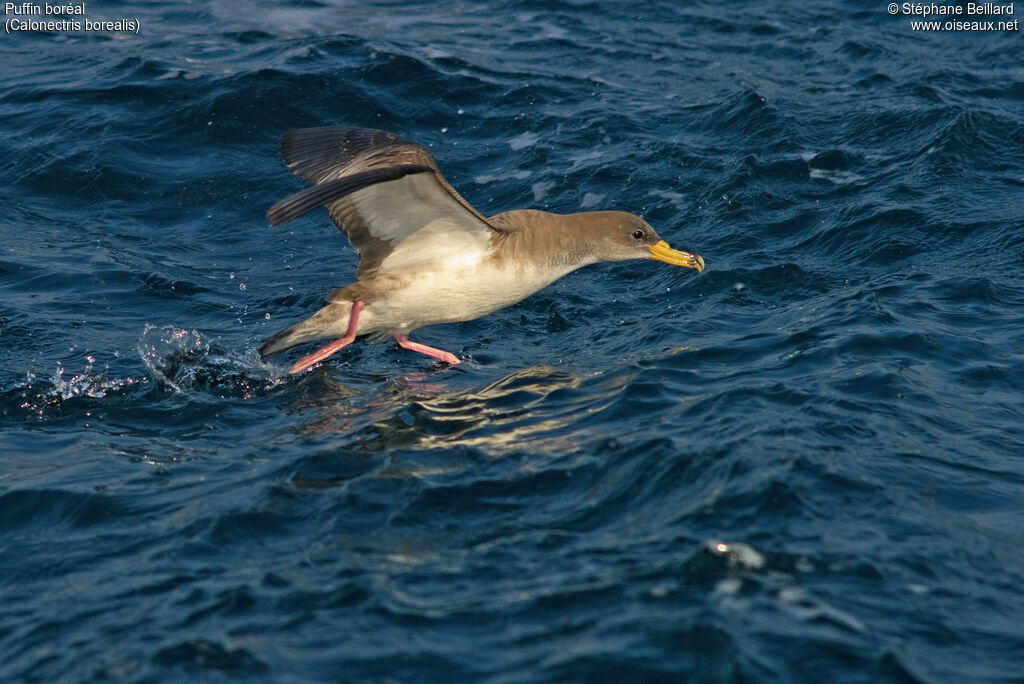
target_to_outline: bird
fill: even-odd
[[[532,209],[510,210],[487,217],[473,207],[446,181],[428,149],[388,131],[346,126],[326,126],[286,131],[281,140],[281,152],[290,171],[313,184],[272,205],[266,213],[271,225],[278,226],[324,206],[359,255],[355,282],[328,294],[325,305],[309,317],[271,336],[258,350],[262,359],[315,340],[332,339],[330,343],[300,358],[289,368],[292,374],[311,368],[366,334],[372,341],[392,336],[399,346],[451,365],[461,363],[455,354],[411,340],[408,334],[424,326],[472,320],[521,301],[577,268],[599,262],[647,258],[703,272],[705,262],[701,256],[672,249],[643,218],[623,211],[590,211],[562,214]]]

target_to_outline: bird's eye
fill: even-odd
[[[645,232],[642,230],[637,230],[632,233],[633,237],[638,240],[643,239],[645,236]]]

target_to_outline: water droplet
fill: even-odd
[[[271,314],[270,313],[266,313],[265,315],[265,319],[268,320],[271,318]]]
[[[235,273],[231,272],[229,275],[229,279],[234,279],[235,277]]]
[[[245,283],[241,283],[239,286],[239,289],[244,291],[245,289],[246,291],[246,285]]]

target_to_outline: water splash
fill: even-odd
[[[106,363],[100,371],[94,369],[95,360],[94,356],[85,356],[86,364],[82,371],[67,378],[63,362],[59,362],[51,378],[40,380],[36,374],[30,371],[26,373],[25,380],[0,393],[0,415],[17,415],[23,412],[35,420],[62,415],[62,408],[70,404],[86,406],[90,399],[100,399],[122,395],[131,388],[148,382],[149,378],[129,376],[112,379],[108,377],[109,368]],[[84,400],[87,404],[80,404]]]
[[[27,372],[24,380],[0,389],[0,416],[25,417],[31,420],[55,419],[82,412],[87,418],[94,409],[143,400],[136,388],[152,383],[181,395],[202,392],[222,398],[250,399],[262,396],[285,381],[288,376],[284,370],[262,363],[254,350],[228,353],[221,351],[198,331],[146,325],[136,349],[147,370],[146,374],[109,378],[110,369],[106,362],[98,369],[95,356],[86,355],[83,370],[72,374],[65,370],[65,361],[58,361],[54,373],[48,377]],[[111,353],[116,359],[122,356],[116,351]]]
[[[209,345],[196,330],[189,331],[146,324],[138,346],[138,352],[151,377],[158,382],[179,393],[184,393],[183,385],[190,387],[195,376],[194,366],[180,362],[184,359],[194,358],[207,354],[209,350]]]
[[[102,370],[98,372],[93,371],[95,359],[92,355],[85,357],[86,364],[81,373],[75,374],[70,379],[64,380],[65,371],[62,362],[58,362],[56,371],[51,380],[53,388],[47,393],[53,397],[58,397],[63,400],[67,400],[80,397],[103,398],[112,390],[119,390],[146,380],[142,378],[135,378],[131,376],[121,379],[110,380],[107,376],[109,368],[105,363]],[[30,371],[27,376],[29,386],[35,377]]]
[[[158,326],[147,324],[137,347],[140,357],[152,379],[177,393],[204,391],[222,398],[237,397],[248,399],[280,385],[289,376],[280,369],[262,363],[255,352],[227,352],[220,349],[195,329],[187,330],[171,326]]]

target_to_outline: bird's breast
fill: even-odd
[[[544,287],[563,274],[539,269],[526,265],[510,263],[495,263],[491,260],[477,260],[461,268],[438,270],[420,270],[389,278],[387,282],[370,283],[379,293],[368,306],[364,315],[366,329],[360,322],[359,333],[376,332],[407,332],[427,325],[472,320],[518,302]]]

